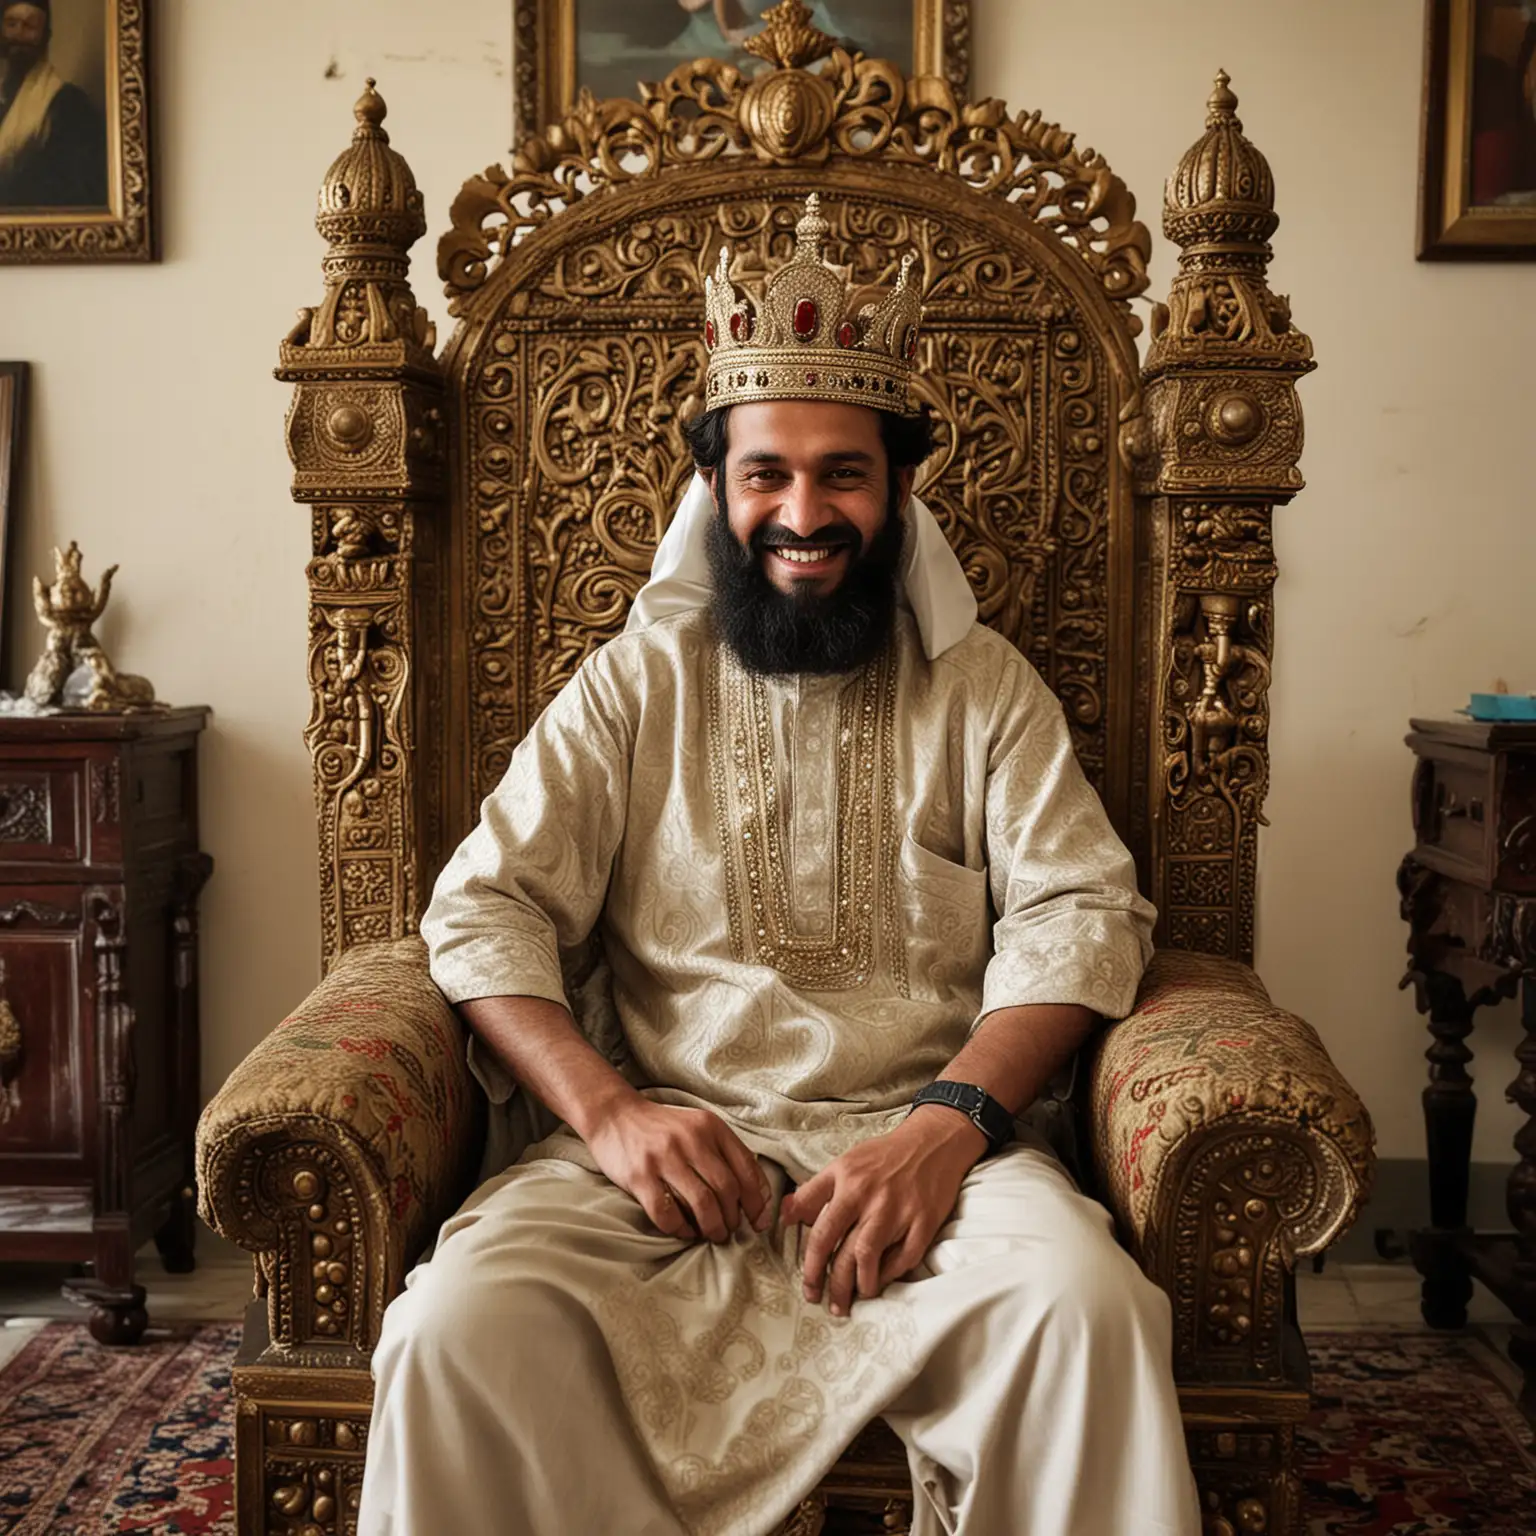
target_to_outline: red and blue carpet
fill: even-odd
[[[153,1331],[136,1350],[108,1350],[93,1343],[83,1325],[53,1324],[40,1331],[0,1373],[0,1533],[14,1536],[102,1536],[153,1531],[158,1536],[233,1536],[233,1407],[229,1372],[239,1330],[234,1323]],[[1488,1371],[1482,1345],[1455,1335],[1319,1332],[1308,1336],[1315,1369],[1316,1408],[1300,1439],[1307,1536],[1531,1536],[1536,1530],[1536,1460],[1523,1419],[1503,1387]]]

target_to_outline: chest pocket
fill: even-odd
[[[958,864],[921,846],[909,835],[904,835],[898,859],[899,889],[909,982],[914,996],[962,1003],[970,1012],[979,1007],[984,971],[992,952],[991,933],[993,919],[987,872]]]

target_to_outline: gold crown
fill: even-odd
[[[710,408],[762,400],[809,399],[853,403],[907,416],[918,410],[909,388],[922,313],[921,295],[912,275],[916,252],[904,255],[896,285],[879,300],[851,313],[850,273],[825,261],[820,250],[831,227],[821,215],[819,194],[811,193],[795,229],[795,253],[766,280],[759,307],[737,296],[729,276],[730,249],[722,245],[715,274],[705,277],[705,339],[709,354],[705,397]]]

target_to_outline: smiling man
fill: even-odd
[[[494,1105],[491,1169],[385,1316],[359,1531],[760,1536],[777,1529],[867,1421],[882,1414],[909,1448],[916,1536],[1192,1536],[1199,1524],[1170,1367],[1169,1308],[1042,1142],[1014,1124],[1100,1020],[1129,1010],[1149,949],[1152,910],[1135,892],[1132,864],[1077,766],[1059,705],[1017,650],[982,624],[963,572],[912,483],[932,439],[910,392],[921,308],[908,257],[891,292],[854,312],[843,274],[820,254],[828,230],[813,197],[796,229],[796,249],[753,306],[734,295],[725,252],[707,287],[708,404],[688,433],[698,471],[621,636],[594,654],[535,724],[438,885],[424,924],[435,978],[471,1026],[471,1063]]]

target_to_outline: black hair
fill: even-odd
[[[877,411],[881,439],[891,472],[916,467],[933,452],[936,440],[930,408],[925,403],[914,416],[901,416],[885,411]],[[726,424],[731,405],[714,407],[685,424],[683,430],[697,468],[703,471],[721,469],[727,454]]]

